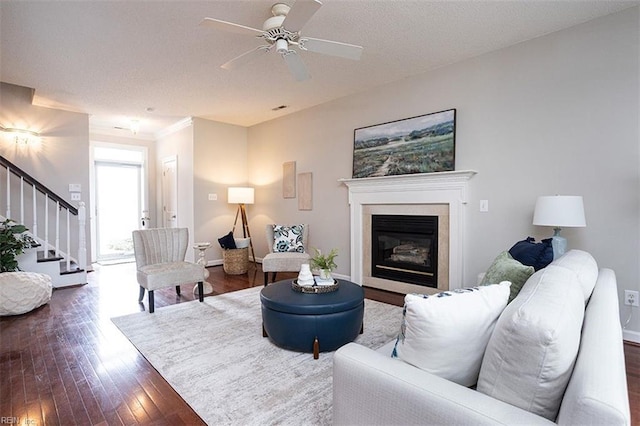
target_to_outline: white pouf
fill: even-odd
[[[52,292],[52,288],[51,277],[44,274],[29,272],[5,272],[0,274],[0,316],[17,315],[28,312],[50,301]]]

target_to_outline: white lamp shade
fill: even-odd
[[[563,196],[557,195],[555,196],[542,196],[538,197],[535,208],[533,220],[533,225],[543,226],[564,227],[586,227],[586,221],[584,211],[583,196]]]
[[[254,204],[254,188],[248,187],[228,187],[228,203],[233,204]]]

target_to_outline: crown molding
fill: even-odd
[[[155,133],[155,139],[159,139],[167,136],[192,125],[193,123],[193,117],[185,117],[185,118]]]

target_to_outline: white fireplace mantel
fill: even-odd
[[[415,204],[421,205],[436,204],[446,204],[449,208],[449,289],[462,287],[463,279],[463,264],[465,224],[465,211],[464,206],[467,202],[467,189],[468,181],[478,172],[468,170],[444,172],[350,179],[339,179],[349,189],[350,219],[351,263],[351,281],[358,283],[363,283],[363,206],[372,205]]]

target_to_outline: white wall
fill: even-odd
[[[19,147],[13,142],[0,136],[0,154],[46,186],[76,208],[79,202],[70,200],[69,184],[78,183],[82,185],[82,200],[86,203],[87,212],[91,212],[91,204],[89,198],[89,124],[88,115],[36,106],[32,105],[32,90],[27,88],[0,82],[0,125],[10,128],[25,128],[38,132],[41,136],[40,146]],[[78,226],[71,226],[71,256],[76,257],[78,253]],[[28,227],[32,228],[32,217],[29,197],[26,197],[25,210],[25,221]],[[85,232],[87,236],[87,259],[91,259],[89,235],[89,222],[87,221]],[[44,220],[38,215],[39,236],[44,237]],[[12,203],[12,215],[19,215],[18,204]],[[6,201],[3,195],[1,211],[5,213]],[[66,242],[61,241],[61,249],[66,251]],[[50,231],[50,242],[54,238],[53,231]],[[51,223],[50,230],[56,226]],[[62,236],[67,231],[61,231]]]
[[[270,221],[310,223],[311,245],[322,249],[339,248],[338,273],[349,274],[349,226],[347,190],[337,182],[338,178],[351,176],[353,132],[356,128],[451,108],[457,108],[456,170],[472,169],[480,172],[471,181],[467,213],[468,231],[466,250],[465,281],[473,285],[475,274],[485,269],[496,255],[527,235],[543,238],[550,236],[553,230],[530,225],[536,196],[559,194],[584,196],[588,228],[563,230],[571,247],[584,249],[594,254],[600,266],[613,268],[617,273],[619,289],[639,289],[639,267],[638,256],[640,227],[639,178],[639,8],[634,8],[508,48],[255,126],[249,129],[249,181],[257,187],[256,204],[250,213],[252,229],[258,229]],[[297,211],[297,200],[282,199],[282,162],[297,161],[298,172],[313,171],[314,209],[309,212]],[[628,328],[640,332],[640,315],[636,313]],[[480,213],[477,207],[481,199],[489,200],[489,213]],[[266,244],[256,239],[258,256],[266,252]],[[628,312],[623,305],[620,314],[626,318]]]
[[[195,240],[193,233],[194,225],[194,187],[193,183],[194,165],[193,124],[188,124],[178,130],[159,138],[156,142],[156,167],[157,173],[156,186],[157,190],[156,221],[158,227],[163,227],[162,202],[162,160],[171,157],[177,157],[177,197],[178,201],[177,212],[177,227],[187,227],[190,231],[190,247]],[[192,250],[187,250],[186,260],[194,260],[194,254]]]
[[[236,211],[238,206],[227,204],[227,187],[232,186],[243,186],[247,184],[247,128],[212,121],[194,117],[194,173],[193,178],[194,198],[194,233],[196,241],[207,241],[212,243],[211,247],[206,253],[206,258],[210,264],[221,264],[222,254],[217,239],[228,233],[232,229]],[[235,232],[236,237],[242,237],[242,225],[240,221]],[[208,200],[209,193],[217,195],[217,200],[213,201]],[[251,210],[252,206],[247,206],[247,210]]]

